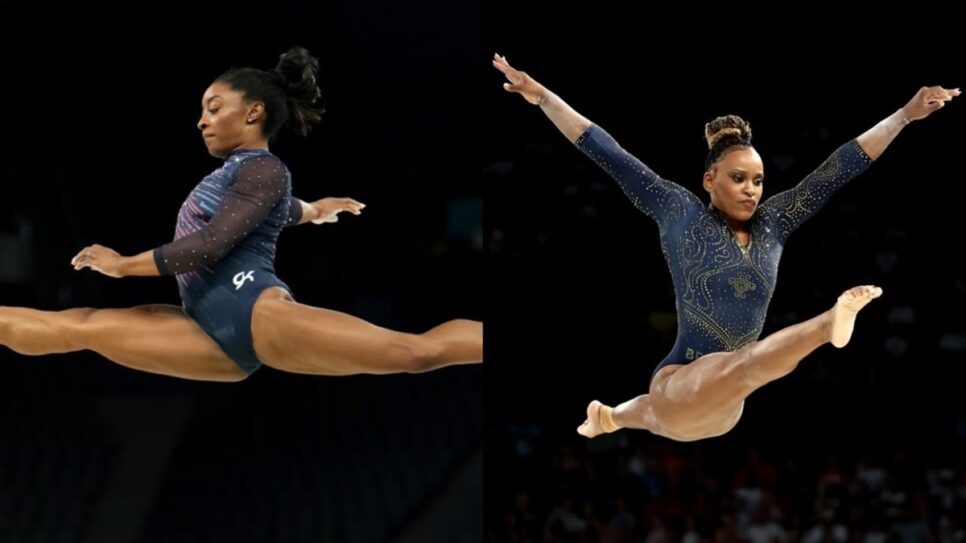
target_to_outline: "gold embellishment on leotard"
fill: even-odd
[[[779,235],[787,240],[788,235],[814,213],[832,193],[869,166],[872,161],[854,139],[842,147],[852,147],[852,151],[859,157],[859,163],[846,161],[848,154],[837,151],[830,156],[815,170],[793,189],[775,196],[770,203],[767,199],[763,204],[764,208],[775,207],[778,213]]]
[[[670,267],[679,266],[679,276],[684,282],[677,291],[682,293],[680,304],[685,322],[680,325],[713,339],[716,344],[715,350],[733,350],[757,338],[763,324],[763,317],[757,313],[758,305],[734,306],[735,303],[747,303],[748,293],[763,290],[763,295],[770,299],[772,282],[767,271],[773,264],[768,252],[761,252],[771,247],[767,238],[769,231],[752,224],[752,239],[760,239],[746,252],[741,250],[723,218],[715,211],[701,215],[676,239],[662,239],[662,249]],[[680,250],[673,252],[669,251],[668,243],[677,243]],[[733,296],[740,298],[742,302],[728,302]]]
[[[757,289],[756,285],[747,274],[741,273],[729,278],[728,283],[735,289],[735,296],[740,299],[744,299],[746,293]]]
[[[589,135],[593,125],[581,134],[576,143],[584,153],[616,181],[634,205],[640,210],[660,224],[664,221],[672,222],[682,218],[689,207],[694,204],[700,205],[700,200],[690,191],[681,186],[663,179],[654,172],[649,172],[647,167],[635,157],[621,148],[617,143],[612,142],[622,151],[618,154],[600,153],[592,146],[582,147]],[[637,190],[647,193],[651,202],[643,201],[637,194]],[[633,174],[621,175],[621,172],[633,172]]]
[[[721,351],[735,351],[743,345],[756,339],[761,332],[761,328],[757,327],[740,335],[735,335],[730,333],[707,315],[703,315],[693,307],[687,306],[682,310],[685,317],[691,326],[702,331],[705,335],[714,339],[721,347]]]
[[[675,288],[679,338],[691,345],[686,350],[689,361],[703,355],[693,347],[700,346],[703,351],[733,351],[758,338],[764,325],[766,312],[773,293],[782,246],[789,233],[819,208],[837,188],[862,171],[871,162],[854,140],[835,153],[796,187],[765,200],[747,224],[750,243],[743,248],[728,224],[727,217],[712,205],[708,206],[687,189],[659,177],[644,164],[622,149],[602,131],[600,141],[587,137],[592,133],[590,127],[580,138],[581,149],[613,178],[638,209],[656,220],[660,230],[661,250],[670,269]]]

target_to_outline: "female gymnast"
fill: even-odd
[[[91,350],[114,362],[138,370],[194,380],[241,381],[263,364],[284,371],[317,375],[380,374],[427,371],[451,365],[482,362],[482,322],[453,319],[421,334],[402,333],[382,328],[346,314],[296,303],[289,289],[274,273],[275,248],[281,229],[294,224],[336,222],[341,211],[359,215],[364,205],[350,198],[328,198],[309,203],[291,197],[291,175],[283,162],[269,151],[269,142],[285,126],[304,136],[321,117],[314,105],[322,95],[316,82],[318,61],[302,48],[294,48],[282,55],[275,69],[239,68],[223,73],[205,90],[198,127],[209,153],[225,162],[197,185],[180,208],[174,242],[127,258],[100,244],[84,248],[70,261],[76,270],[88,268],[111,277],[176,275],[183,306],[152,305],[123,309],[76,308],[63,311],[42,311],[26,308],[0,307],[0,343],[21,354],[34,355]]]
[[[576,430],[588,438],[623,428],[643,429],[674,440],[689,441],[718,436],[730,431],[741,417],[745,399],[758,388],[792,372],[803,358],[826,342],[841,348],[849,342],[858,311],[883,292],[876,286],[860,286],[845,291],[829,311],[758,340],[775,284],[781,251],[790,233],[818,210],[837,189],[869,167],[908,122],[923,119],[960,94],[959,90],[923,86],[905,106],[840,148],[794,188],[762,201],[764,174],[762,160],[751,144],[751,126],[734,114],[714,119],[704,127],[709,148],[702,185],[711,197],[709,206],[683,187],[663,179],[625,150],[610,136],[524,72],[512,68],[503,56],[494,55],[493,66],[506,76],[505,90],[520,94],[531,104],[538,105],[564,136],[614,178],[635,206],[658,223],[662,248],[670,269],[677,299],[678,334],[671,352],[659,363],[652,376],[649,392],[612,408],[595,400],[587,408],[587,419]]]

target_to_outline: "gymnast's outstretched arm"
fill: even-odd
[[[84,248],[70,261],[76,270],[88,268],[111,277],[172,275],[190,272],[220,260],[255,229],[281,200],[286,189],[287,178],[277,158],[248,158],[240,167],[237,177],[226,192],[218,208],[207,225],[195,231],[182,236],[172,242],[132,257],[126,257],[109,248],[97,245]]]
[[[285,178],[276,167],[273,174],[266,169],[273,166],[273,162],[254,161],[244,165],[239,179],[227,193],[221,207],[207,227],[164,246],[129,257],[122,256],[112,249],[97,244],[84,248],[70,261],[77,270],[87,267],[114,278],[130,276],[157,276],[188,272],[202,265],[217,262],[250,232],[252,224],[259,224],[275,205],[285,186]],[[287,226],[311,221],[317,224],[337,221],[339,213],[345,211],[358,215],[365,206],[350,198],[326,198],[310,203],[291,197]]]
[[[508,81],[504,86],[507,91],[521,94],[528,102],[538,106],[570,142],[574,144],[614,179],[637,208],[655,220],[662,229],[691,212],[703,208],[699,198],[683,187],[660,177],[640,160],[622,148],[612,136],[576,111],[559,97],[525,73],[510,66],[505,57],[494,55],[493,66],[505,75]]]
[[[570,142],[576,144],[581,135],[593,124],[556,95],[532,78],[525,72],[512,68],[508,63],[505,57],[495,54],[492,62],[494,67],[504,74],[509,82],[504,83],[504,87],[507,91],[521,94],[530,104],[539,105],[541,109]]]
[[[358,216],[365,205],[351,198],[335,197],[324,198],[310,203],[295,197],[290,197],[290,204],[289,217],[286,223],[286,227],[312,222],[316,224],[333,223],[338,221],[338,214],[342,212],[349,212]]]
[[[208,225],[161,247],[129,257],[123,256],[109,248],[96,244],[82,249],[70,262],[78,270],[88,267],[111,277],[171,275],[190,272],[202,266],[212,264],[225,256],[259,224],[266,218],[285,193],[287,181],[285,171],[276,158],[264,159],[248,159],[241,167],[238,177],[227,191],[219,208]],[[298,201],[300,209],[293,213],[290,209],[289,222],[295,217],[298,222],[335,222],[339,212],[346,210],[358,215],[364,205],[349,198],[327,198],[302,206],[302,201]]]
[[[945,89],[941,87],[922,87],[909,103],[856,138],[847,142],[834,151],[822,164],[793,188],[777,194],[763,202],[759,209],[764,221],[772,225],[780,239],[785,239],[797,228],[820,209],[837,190],[865,171],[909,122],[922,119],[941,108],[945,102],[960,94],[958,89]]]
[[[912,121],[921,120],[943,107],[945,103],[960,95],[960,89],[946,89],[940,86],[921,87],[912,99],[904,106],[888,117],[884,119],[858,137],[857,142],[872,160],[876,160],[902,129]]]

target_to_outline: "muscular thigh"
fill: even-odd
[[[284,290],[272,288],[262,293],[253,308],[252,329],[255,352],[265,365],[286,371],[319,375],[336,375],[396,373],[402,370],[397,362],[419,345],[422,340],[416,336],[386,329],[345,313],[296,303]]]
[[[77,333],[84,346],[121,365],[144,371],[191,379],[223,381],[237,381],[247,376],[195,322],[180,307],[169,305],[146,305],[122,309],[101,309],[93,312],[79,323]]]
[[[740,418],[747,393],[733,378],[731,367],[735,353],[722,352],[708,354],[686,365],[668,365],[657,372],[652,380],[650,391],[655,416],[670,430],[683,435],[699,435],[704,438],[722,434],[731,429]]]

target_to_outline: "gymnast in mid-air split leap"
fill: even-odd
[[[318,60],[298,46],[282,55],[275,69],[235,68],[221,75],[204,91],[198,128],[209,153],[225,162],[197,185],[180,208],[174,242],[127,258],[100,244],[82,249],[70,262],[78,270],[88,268],[111,277],[176,275],[183,306],[153,305],[119,309],[75,308],[57,312],[15,307],[0,307],[0,344],[27,356],[90,350],[128,368],[188,379],[216,381],[241,381],[263,364],[287,372],[323,375],[417,373],[452,365],[483,362],[483,323],[469,320],[450,320],[418,335],[386,329],[345,314],[296,303],[289,288],[274,273],[276,243],[283,228],[295,224],[336,222],[341,211],[359,215],[364,205],[350,198],[326,198],[310,203],[291,197],[291,175],[283,162],[269,151],[269,143],[284,126],[303,136],[322,118],[317,103],[322,95],[316,81]]]
[[[492,65],[506,76],[505,90],[521,95],[543,111],[564,136],[614,178],[635,206],[658,223],[662,249],[669,265],[676,294],[678,332],[674,347],[653,372],[648,393],[612,407],[593,400],[587,407],[587,418],[577,431],[588,438],[623,428],[642,429],[674,440],[691,441],[725,434],[739,422],[746,398],[757,389],[792,372],[803,358],[826,342],[841,348],[849,342],[858,311],[883,293],[877,286],[858,286],[843,292],[831,309],[811,319],[783,329],[759,340],[776,279],[780,255],[788,236],[823,205],[836,190],[868,168],[907,124],[927,117],[961,93],[958,88],[922,87],[906,105],[840,148],[795,187],[762,201],[764,172],[761,158],[752,145],[750,124],[735,115],[719,116],[704,126],[709,149],[701,185],[711,198],[708,206],[684,187],[664,179],[622,148],[611,136],[525,73],[510,66],[505,57],[494,55]]]

